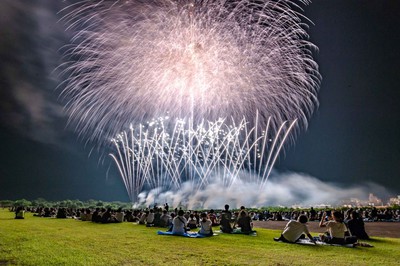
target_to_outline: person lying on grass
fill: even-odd
[[[306,224],[308,221],[308,219],[306,215],[299,215],[297,222],[296,220],[292,220],[287,223],[280,237],[278,238],[274,238],[275,241],[280,241],[290,243],[294,243],[298,241],[300,239],[304,238],[304,234],[306,234],[310,241],[316,244],[315,240],[313,238],[309,232],[308,228]]]

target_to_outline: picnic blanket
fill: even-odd
[[[252,231],[248,233],[243,232],[239,229],[235,228],[237,229],[232,229],[234,230],[230,233],[225,233],[228,234],[242,234],[252,236],[257,236],[257,232],[256,231]],[[225,232],[219,231],[215,231],[219,233],[223,233]]]
[[[336,246],[341,247],[345,247],[352,248],[356,246],[355,244],[347,244],[343,245],[335,244],[330,244],[322,241],[316,240],[316,244],[319,245]],[[316,245],[308,239],[300,239],[296,242],[285,242],[278,240],[280,241],[276,241],[279,242],[292,244],[309,245]]]
[[[157,234],[160,235],[178,236],[193,238],[201,238],[210,237],[205,235],[204,235],[194,232],[187,232],[183,234],[173,234],[172,232],[162,231],[157,231]],[[217,234],[212,234],[215,235]]]

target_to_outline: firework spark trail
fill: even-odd
[[[67,105],[71,119],[81,135],[93,140],[103,141],[112,137],[132,123],[137,123],[168,114],[172,117],[190,117],[194,124],[204,120],[216,121],[220,118],[232,117],[233,124],[244,119],[252,122],[257,109],[261,115],[258,122],[263,129],[268,122],[268,117],[272,117],[270,128],[276,132],[284,121],[297,119],[299,128],[307,126],[307,120],[317,104],[317,92],[320,80],[317,65],[312,58],[312,52],[316,47],[308,41],[306,19],[300,14],[301,10],[296,4],[309,4],[307,0],[292,1],[286,0],[235,0],[205,1],[139,0],[117,1],[113,0],[93,1],[84,0],[63,10],[64,20],[76,34],[67,52],[70,61],[65,68],[66,81],[63,95],[70,101]]]
[[[189,181],[194,192],[200,191],[218,178],[223,187],[229,188],[238,182],[250,181],[241,179],[241,174],[246,171],[246,177],[251,177],[253,182],[257,184],[261,192],[264,189],[269,176],[283,144],[294,125],[295,121],[288,125],[283,123],[274,138],[270,140],[268,129],[252,128],[248,130],[247,122],[243,119],[236,127],[230,126],[222,119],[215,122],[202,123],[194,129],[191,122],[185,123],[181,120],[175,121],[175,131],[171,133],[164,125],[170,122],[164,118],[159,118],[148,122],[144,125],[140,124],[136,127],[130,127],[130,132],[123,132],[119,134],[112,140],[116,150],[116,154],[110,154],[117,166],[132,202],[137,202],[138,196],[143,190],[163,192],[169,189],[180,189],[182,184]],[[253,132],[261,132],[257,138],[253,138]],[[267,153],[265,159],[263,153]]]

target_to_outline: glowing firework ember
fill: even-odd
[[[246,170],[255,182],[264,187],[281,147],[294,127],[295,121],[298,128],[307,126],[307,120],[318,103],[317,95],[320,79],[318,68],[311,53],[315,46],[307,41],[306,25],[296,2],[287,0],[179,0],[145,0],[105,1],[84,1],[64,9],[68,14],[63,18],[76,33],[68,53],[72,62],[64,69],[68,76],[64,95],[69,100],[68,109],[78,131],[92,140],[113,139],[117,153],[112,155],[118,167],[132,201],[136,200],[142,189],[179,187],[186,180],[193,181],[194,189],[200,189],[207,185],[211,178],[221,178],[224,186],[229,187],[237,180],[241,171]],[[172,119],[156,120],[145,126],[142,122],[168,115]],[[117,135],[132,122],[131,131]],[[308,4],[309,0],[298,0],[302,4]]]

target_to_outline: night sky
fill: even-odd
[[[310,5],[305,7],[305,14],[314,24],[309,28],[310,40],[320,48],[315,54],[323,78],[319,96],[320,105],[310,120],[308,130],[300,133],[295,145],[289,147],[276,165],[277,172],[290,172],[303,173],[325,182],[334,183],[338,186],[350,187],[372,182],[387,189],[389,197],[400,194],[400,106],[397,102],[400,97],[400,49],[400,0],[316,0]],[[0,199],[34,199],[41,197],[51,200],[74,199],[129,200],[124,187],[108,156],[104,156],[104,152],[91,151],[92,145],[79,138],[74,129],[67,126],[67,119],[57,87],[62,81],[56,66],[62,63],[62,46],[68,43],[70,38],[57,12],[65,6],[64,1],[44,0],[2,0],[0,6]]]

